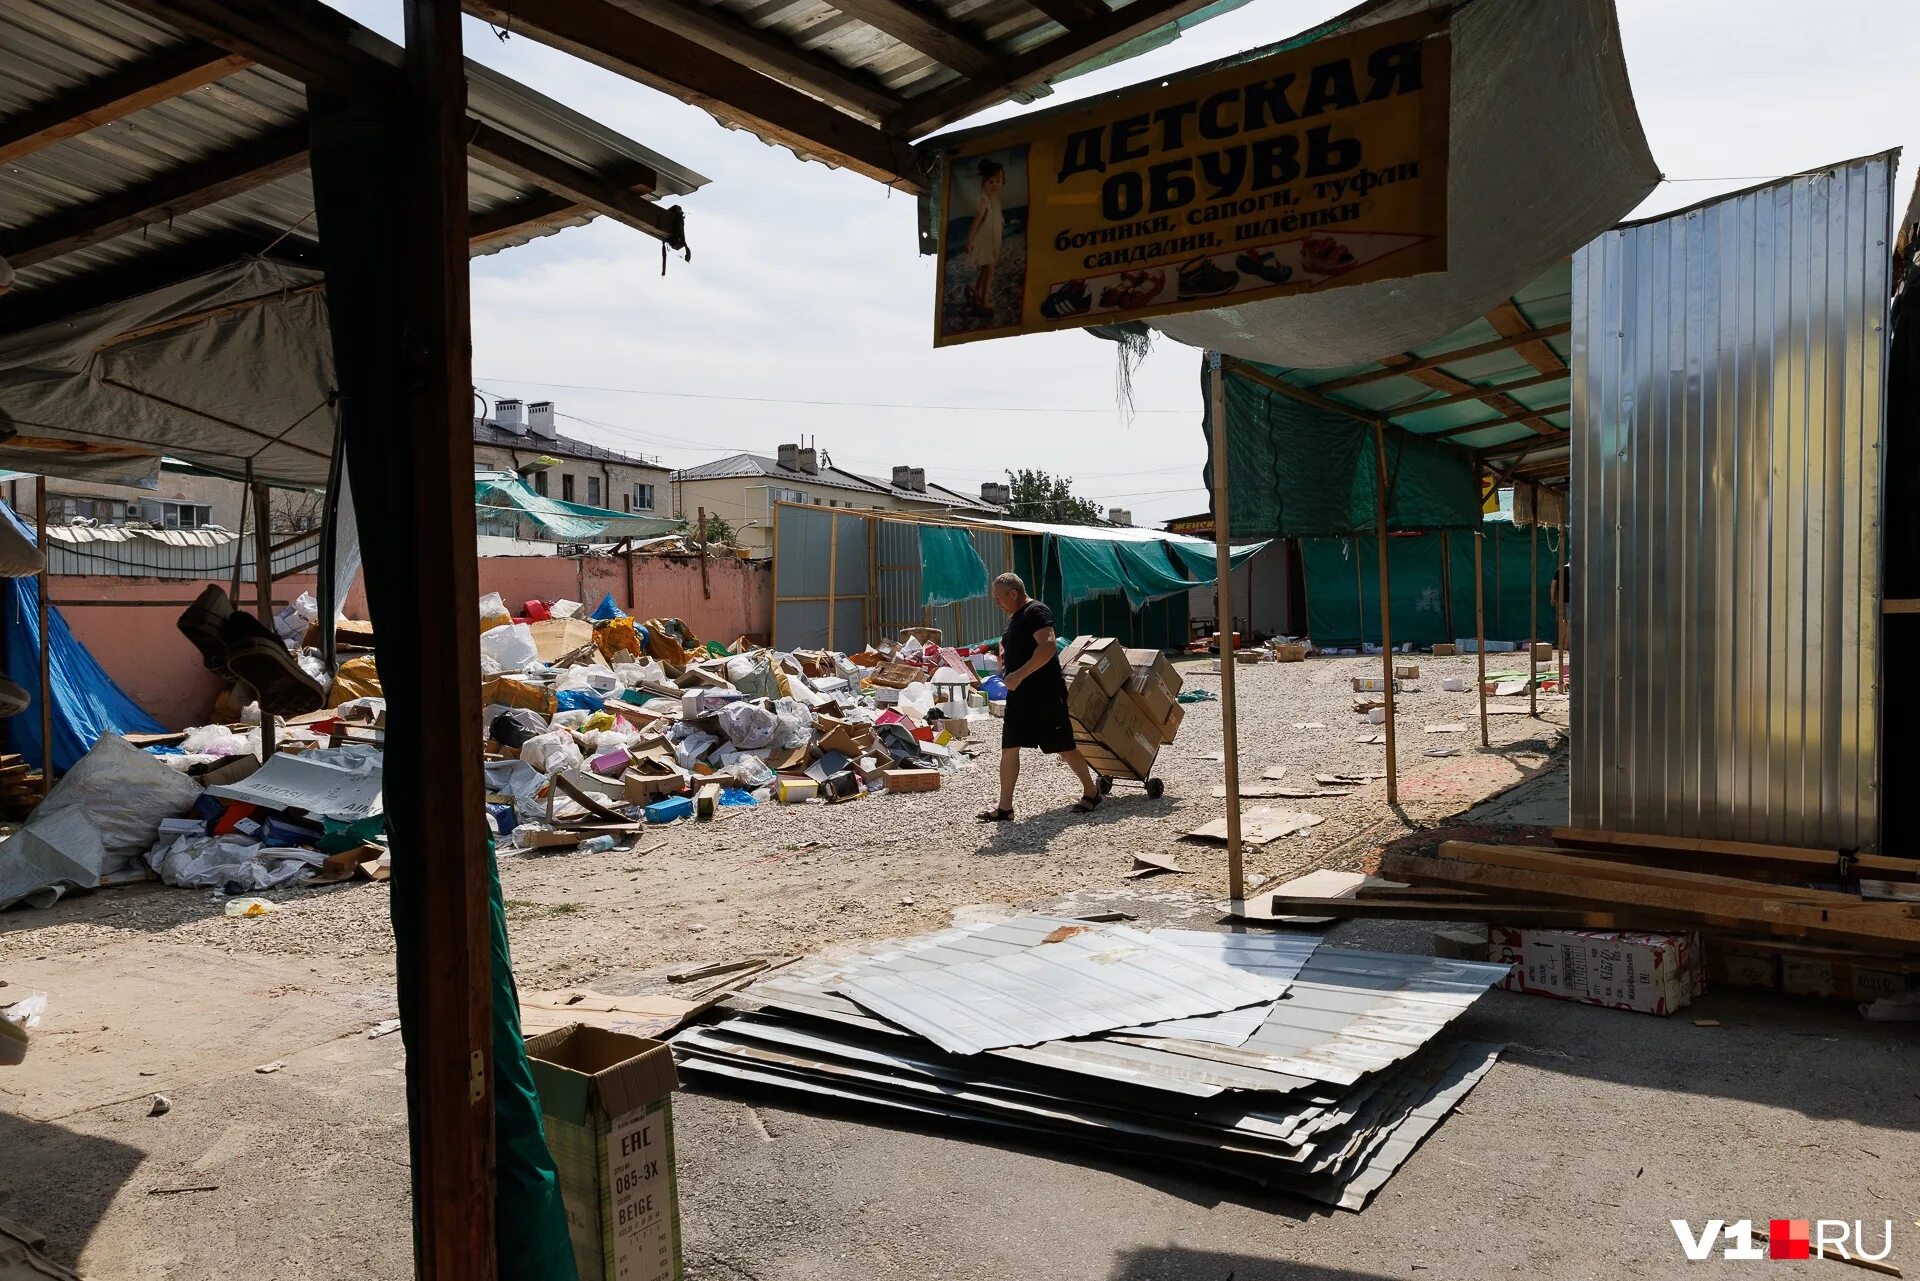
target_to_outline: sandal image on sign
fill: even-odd
[[[1304,269],[1318,274],[1329,275],[1350,269],[1357,264],[1354,256],[1346,246],[1330,236],[1307,237],[1301,244],[1300,257]]]
[[[1270,284],[1283,284],[1290,280],[1293,273],[1291,266],[1278,262],[1271,251],[1251,249],[1241,253],[1235,260],[1235,267],[1243,274],[1255,277]]]
[[[1181,265],[1178,277],[1178,298],[1183,300],[1221,295],[1233,290],[1241,278],[1237,273],[1219,268],[1211,258],[1200,258]]]
[[[1102,308],[1131,309],[1146,305],[1162,292],[1166,283],[1165,271],[1160,270],[1121,273],[1119,284],[1106,287],[1100,295],[1099,304]]]
[[[1084,280],[1072,280],[1056,286],[1040,306],[1041,315],[1049,319],[1065,319],[1083,314],[1091,308],[1092,302]]]

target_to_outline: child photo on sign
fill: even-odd
[[[1024,231],[1028,196],[1026,175],[1027,145],[954,160],[950,169],[944,291],[944,328],[951,333],[1010,327],[1020,322],[1026,274]]]

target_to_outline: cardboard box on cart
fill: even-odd
[[[1144,777],[1150,773],[1160,747],[1160,728],[1138,698],[1124,690],[1115,696],[1094,734],[1098,741],[1126,764],[1135,777]]]
[[[1164,653],[1156,649],[1129,649],[1125,651],[1129,663],[1130,675],[1127,687],[1141,702],[1157,725],[1164,725],[1174,707],[1183,683],[1180,674]]]
[[[1107,637],[1083,637],[1075,638],[1061,656],[1061,664],[1070,682],[1089,675],[1110,696],[1118,694],[1130,681],[1132,674],[1126,651],[1115,638]]]
[[[531,1070],[540,1098],[544,1129],[557,1169],[580,1281],[679,1281],[681,1265],[673,1134],[670,1097],[679,1084],[670,1049],[662,1042],[577,1024],[530,1038],[526,1043]]]

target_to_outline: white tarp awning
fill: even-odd
[[[227,475],[241,476],[251,460],[255,479],[283,487],[320,489],[326,486],[335,425],[334,374],[326,303],[318,269],[267,259],[250,259],[45,325],[0,337],[0,420],[14,435],[0,446],[0,467],[114,484],[151,484],[163,454]]]

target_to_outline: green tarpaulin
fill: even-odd
[[[1376,527],[1375,455],[1372,428],[1352,416],[1306,404],[1246,377],[1227,375],[1230,535],[1235,538],[1285,536],[1309,537],[1372,534]],[[1391,530],[1475,529],[1481,518],[1481,499],[1468,451],[1391,428],[1386,433],[1388,503],[1387,526]],[[1211,400],[1203,361],[1203,430],[1209,443],[1207,483],[1211,488]]]
[[[1059,563],[1065,602],[1070,605],[1111,594],[1124,596],[1130,608],[1137,610],[1155,600],[1215,582],[1217,565],[1215,548],[1201,542],[1152,539],[1118,539],[1053,535],[1049,537]],[[1231,564],[1237,567],[1266,544],[1262,543],[1233,549]]]
[[[985,595],[988,589],[988,575],[986,567],[974,544],[971,532],[965,529],[922,524],[918,528],[924,605],[941,606]]]
[[[1395,535],[1388,540],[1392,641],[1423,647],[1475,636],[1473,561],[1475,540],[1470,532]],[[1375,538],[1302,538],[1300,548],[1306,582],[1309,634],[1316,645],[1333,649],[1380,643],[1379,582]],[[1531,600],[1529,531],[1505,521],[1486,521],[1483,553],[1485,633],[1488,641],[1519,642],[1530,638]],[[1561,561],[1559,530],[1541,529],[1538,580],[1539,638],[1550,639],[1553,629],[1550,591],[1554,568]]]

